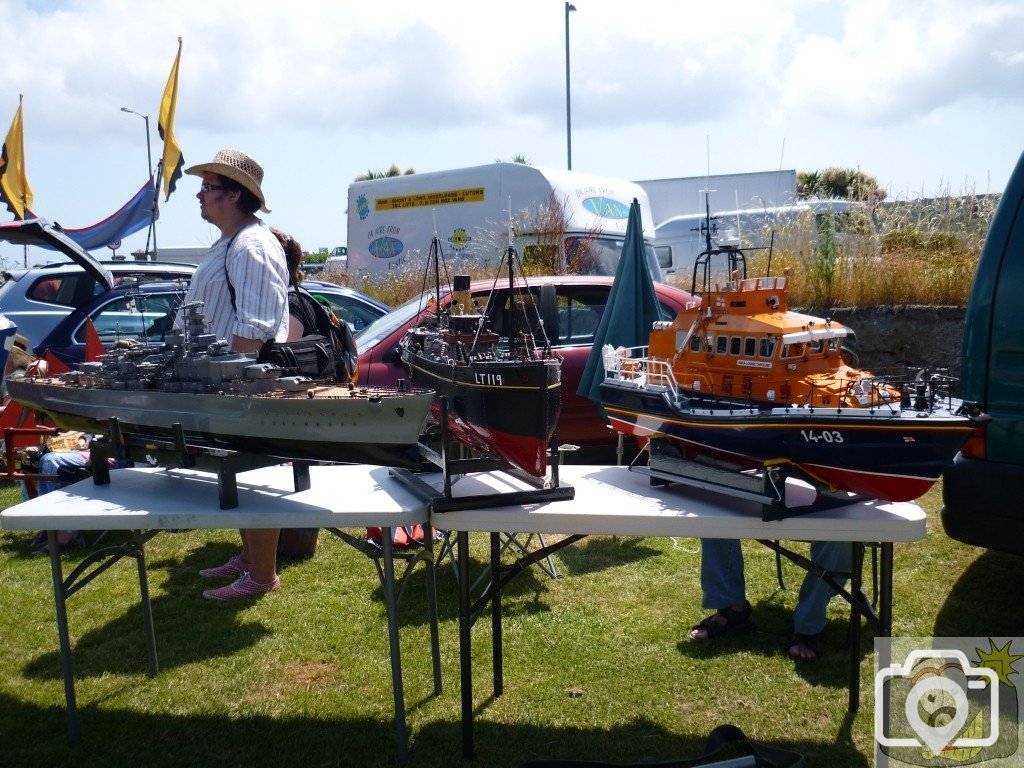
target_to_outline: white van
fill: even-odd
[[[478,266],[497,266],[508,245],[511,231],[524,262],[551,266],[551,271],[569,271],[595,275],[613,275],[622,249],[632,199],[639,201],[649,263],[656,279],[661,279],[652,247],[654,228],[647,195],[639,185],[628,181],[567,170],[535,167],[517,163],[496,163],[474,167],[369,180],[350,184],[348,195],[348,272],[353,275],[378,275],[401,269],[422,269],[435,232],[448,262],[469,261]]]
[[[711,242],[716,247],[731,245],[748,249],[767,248],[771,243],[776,250],[788,248],[803,252],[813,249],[825,218],[830,216],[837,242],[849,247],[875,248],[870,210],[864,203],[830,199],[798,202],[784,206],[718,212],[710,215]],[[674,216],[656,226],[656,252],[660,268],[666,278],[672,275],[688,276],[697,255],[706,249],[709,218],[705,213]]]

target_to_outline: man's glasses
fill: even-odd
[[[202,183],[200,187],[200,192],[206,193],[211,191],[222,190],[225,188],[223,185],[204,183]]]

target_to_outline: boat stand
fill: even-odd
[[[415,494],[426,501],[431,514],[449,511],[573,499],[576,492],[572,486],[560,484],[559,476],[559,450],[554,448],[554,439],[549,449],[549,472],[547,477],[539,478],[514,467],[504,460],[482,455],[455,458],[455,449],[466,447],[452,439],[448,431],[448,400],[440,397],[440,441],[438,452],[421,442],[419,447],[424,464],[419,471],[396,468],[391,469],[391,475]],[[532,488],[505,492],[454,497],[452,491],[454,479],[463,474],[500,471],[520,480]],[[440,490],[419,478],[418,473],[434,471],[441,469],[443,484]]]
[[[652,484],[677,483],[761,503],[762,519],[767,522],[853,503],[867,497],[836,491],[786,462],[768,463],[762,470],[754,471],[703,456],[693,459],[684,458],[665,438],[651,438],[646,451],[641,451],[629,466],[631,471],[650,476]],[[812,504],[789,507],[786,500],[787,480],[790,476],[808,482],[817,492]],[[637,461],[646,453],[649,459],[646,467]]]
[[[91,444],[94,484],[101,485],[110,484],[109,458],[134,466],[138,459],[153,467],[160,462],[154,456],[159,457],[170,466],[181,468],[197,468],[212,469],[217,475],[219,504],[221,509],[232,509],[238,507],[237,473],[282,463],[281,457],[222,450],[200,445],[190,445],[186,440],[184,431],[180,423],[172,425],[172,439],[156,438],[152,436],[123,432],[117,418],[110,418],[107,440],[94,439]],[[310,488],[310,461],[292,460],[294,491],[299,492]]]

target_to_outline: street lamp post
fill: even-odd
[[[571,138],[571,112],[570,89],[570,58],[569,35],[569,16],[570,12],[576,11],[576,7],[569,2],[565,2],[565,52],[566,74],[566,109],[567,131],[567,167],[570,171],[572,167]]]
[[[152,175],[152,162],[150,138],[149,121],[148,115],[144,115],[136,111],[126,107],[120,107],[121,111],[127,113],[134,114],[142,118],[145,122],[146,143],[147,151],[147,173]]]
[[[149,117],[127,107],[120,107],[121,111],[126,113],[134,114],[144,119],[145,125],[146,142],[147,152],[147,172],[153,180],[154,192],[152,214],[149,229],[147,233],[146,254],[147,260],[149,260],[150,252],[149,248],[150,238],[152,238],[154,261],[157,248],[156,239],[155,225],[158,191],[158,180],[154,178],[151,148],[149,122]]]

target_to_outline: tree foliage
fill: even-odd
[[[799,172],[797,178],[797,196],[803,200],[816,197],[835,198],[864,202],[872,205],[880,202],[887,197],[887,191],[881,187],[875,178],[859,170],[834,167],[830,167],[820,171]]]
[[[417,173],[413,167],[408,168],[403,172],[395,162],[385,171],[375,171],[371,169],[364,174],[355,177],[354,181],[363,181],[376,179],[396,177],[402,175],[408,175]]]

